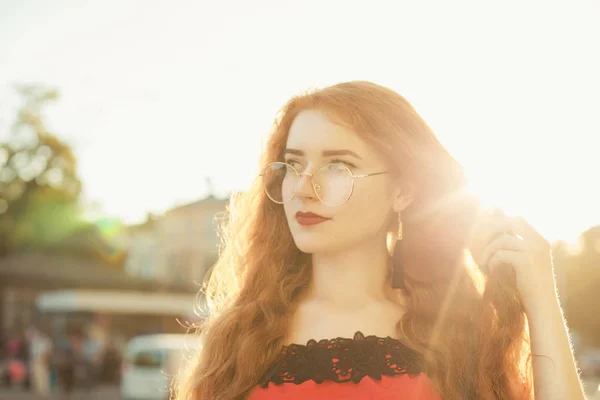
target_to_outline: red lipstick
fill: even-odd
[[[318,224],[326,221],[330,219],[311,212],[297,212],[295,216],[298,223],[303,226],[309,226]]]

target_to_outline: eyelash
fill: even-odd
[[[299,161],[295,159],[288,159],[283,161],[286,161],[284,162],[293,166],[294,163],[301,164],[300,161]]]
[[[337,159],[335,159],[331,161],[331,163],[336,164],[342,164],[350,168],[355,168],[357,167],[353,164],[349,162],[343,160]]]

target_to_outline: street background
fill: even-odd
[[[0,0],[0,399],[34,399],[36,391],[58,398],[60,384],[74,375],[72,399],[117,399],[123,377],[137,367],[161,370],[171,362],[166,350],[152,348],[151,338],[135,355],[125,355],[132,338],[167,334],[182,335],[206,316],[204,298],[198,295],[201,282],[218,257],[218,226],[231,193],[246,190],[256,180],[259,154],[277,111],[294,93],[346,80],[370,80],[398,91],[413,103],[451,153],[464,165],[475,193],[487,204],[503,208],[510,215],[523,215],[552,245],[559,292],[578,362],[590,395],[600,383],[600,201],[598,182],[600,86],[600,3],[592,1],[508,1],[492,5],[474,1],[375,1],[361,2],[306,0],[300,3],[277,0],[210,2],[183,0],[174,4],[156,1],[103,2],[92,0]],[[32,378],[34,369],[47,377],[47,386]],[[59,368],[66,359],[76,367],[69,374]]]

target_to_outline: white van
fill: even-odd
[[[130,340],[126,345],[124,350],[120,392],[122,400],[168,400],[170,395],[170,386],[173,379],[187,360],[195,354],[200,347],[200,341],[197,336],[178,334],[161,334],[157,335],[150,335],[138,336]]]

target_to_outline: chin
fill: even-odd
[[[301,252],[308,254],[313,254],[317,253],[322,252],[326,249],[324,247],[322,244],[318,244],[302,241],[295,241],[296,245]]]
[[[333,251],[340,250],[336,243],[332,243],[331,238],[325,235],[314,232],[292,232],[293,239],[298,249],[304,253],[310,254],[321,253],[328,253]]]
[[[324,242],[323,237],[313,232],[297,232],[292,231],[293,239],[295,243],[299,250],[305,253],[311,254],[322,251],[328,246]]]

